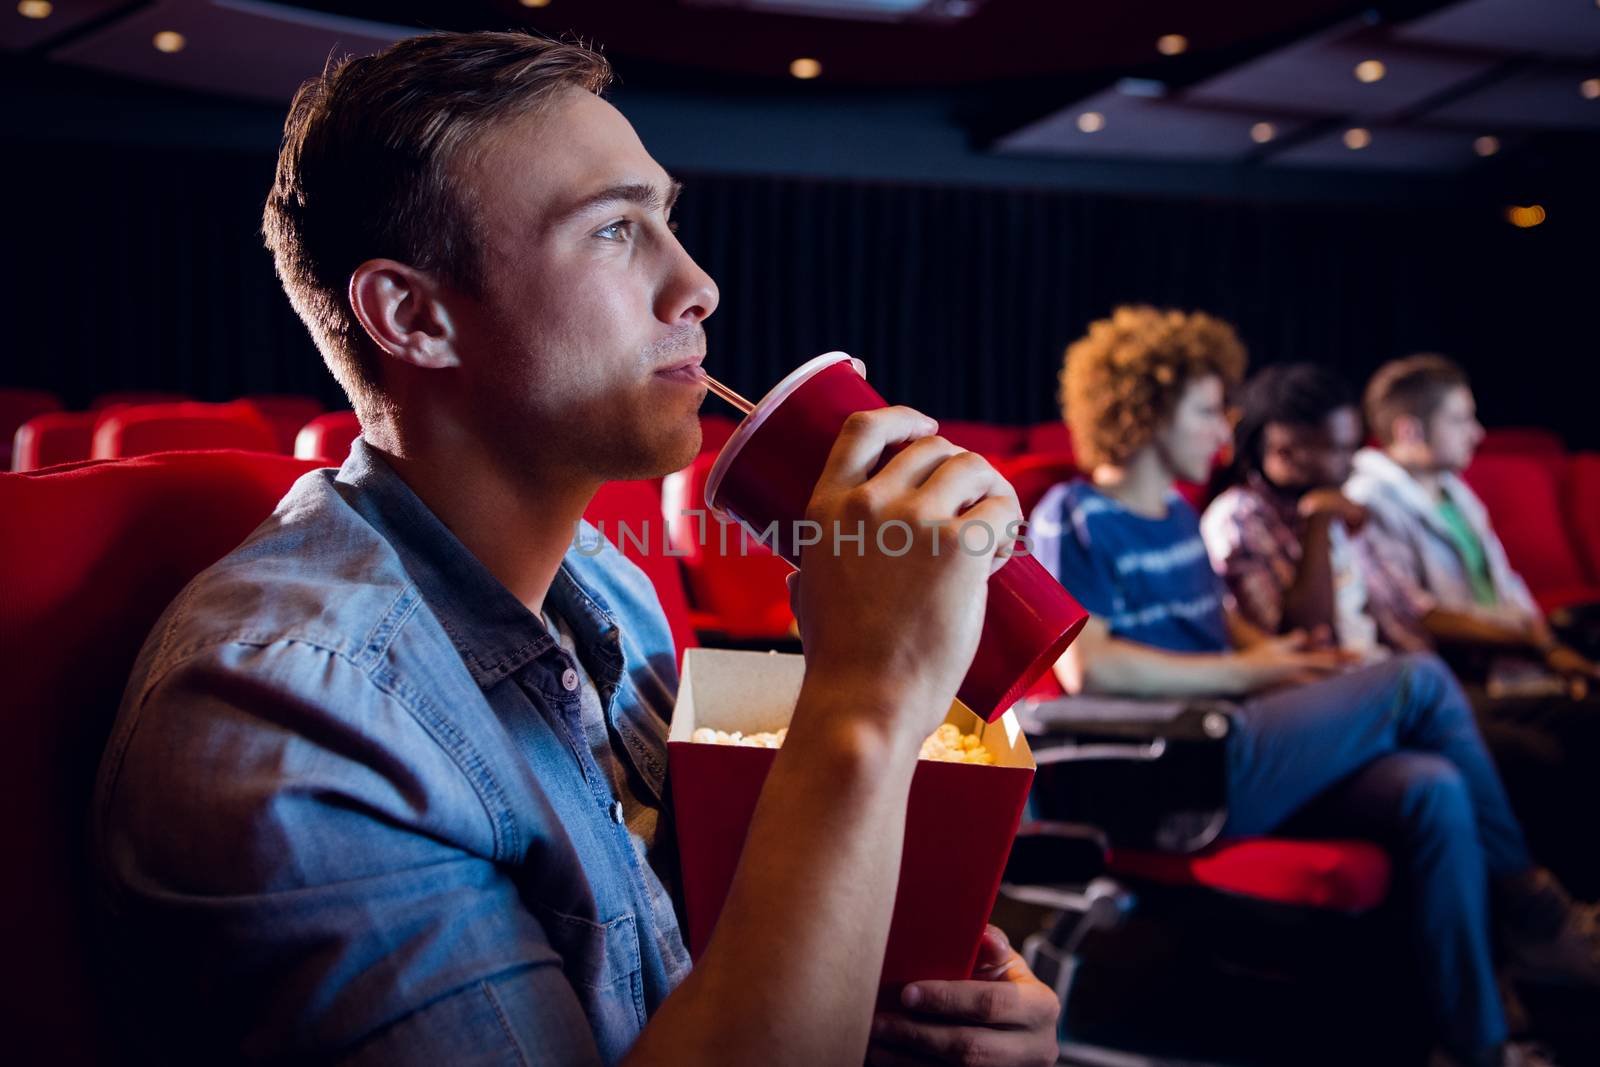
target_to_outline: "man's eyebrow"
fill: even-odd
[[[634,203],[649,211],[670,212],[675,204],[682,189],[682,183],[675,179],[670,181],[664,196],[658,186],[645,182],[622,183],[606,187],[586,197],[560,213],[554,223],[559,225],[599,206],[612,203]]]

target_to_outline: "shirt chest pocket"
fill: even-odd
[[[633,914],[625,914],[603,923],[539,907],[538,912],[553,947],[562,958],[564,972],[588,1016],[602,1057],[607,1063],[616,1062],[636,1040],[646,1020],[641,970],[641,953],[637,920]]]

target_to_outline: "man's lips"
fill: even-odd
[[[697,383],[702,381],[701,367],[703,360],[703,356],[696,356],[689,359],[680,361],[657,370],[654,374],[677,381]]]

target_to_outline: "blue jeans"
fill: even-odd
[[[1231,748],[1228,836],[1253,836],[1272,832],[1297,813],[1314,818],[1320,827],[1371,839],[1388,847],[1397,868],[1399,888],[1407,894],[1425,991],[1442,1039],[1456,1053],[1474,1054],[1506,1040],[1507,1026],[1495,979],[1489,931],[1488,879],[1527,872],[1533,862],[1465,696],[1447,667],[1432,655],[1407,655],[1313,685],[1278,692],[1241,704]]]

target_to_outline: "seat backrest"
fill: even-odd
[[[298,476],[316,465],[275,455],[217,452],[172,454],[115,462],[93,462],[39,474],[0,474],[0,624],[0,649],[5,656],[3,712],[7,743],[0,747],[0,806],[28,817],[13,819],[8,844],[16,873],[4,880],[0,933],[15,972],[28,976],[8,994],[7,1017],[23,1021],[8,1028],[7,1042],[17,1062],[111,1063],[96,1004],[85,918],[88,887],[83,834],[95,768],[134,658],[159,614],[192,577],[238,545],[268,514]]]
[[[341,465],[347,457],[353,442],[362,432],[359,421],[354,411],[337,411],[319,415],[306,422],[294,438],[293,453],[297,458],[322,460]]]
[[[244,398],[261,412],[271,426],[277,441],[276,451],[286,454],[293,454],[297,435],[302,427],[324,412],[324,407],[320,401],[306,396],[283,394],[258,394]]]
[[[735,523],[722,523],[705,506],[705,487],[717,454],[703,451],[688,467],[663,479],[662,506],[669,538],[685,576],[690,605],[705,616],[707,625],[734,639],[775,640],[787,637],[793,620],[785,578],[793,569]]]
[[[1480,452],[1495,454],[1511,453],[1545,455],[1566,453],[1565,444],[1559,435],[1547,429],[1536,427],[1496,427],[1486,429],[1478,448]]]
[[[11,455],[15,436],[19,427],[36,416],[60,410],[62,405],[55,394],[42,390],[10,388],[0,388],[0,470],[11,470]]]
[[[718,453],[733,434],[739,424],[736,419],[714,414],[702,414],[700,418],[702,437],[701,452]]]
[[[1082,477],[1070,453],[1029,454],[1002,461],[997,465],[998,472],[1009,481],[1017,493],[1023,516],[1029,515],[1037,503],[1052,486]]]
[[[1589,581],[1600,584],[1600,453],[1584,452],[1574,454],[1569,460],[1564,497],[1567,526]]]
[[[611,482],[604,484],[585,511],[585,518],[596,525],[652,581],[671,629],[679,663],[685,649],[697,646],[679,559],[667,553],[668,541],[664,525],[659,487],[653,479]],[[619,530],[619,524],[624,524],[631,536]]]
[[[1503,543],[1512,567],[1519,572],[1536,596],[1584,584],[1585,574],[1567,529],[1557,481],[1544,457],[1509,454],[1479,454],[1462,476],[1487,507],[1494,530]]]
[[[90,410],[102,410],[119,406],[136,406],[182,402],[194,400],[188,395],[180,392],[153,390],[130,390],[108,392],[97,395],[90,405]]]
[[[90,456],[94,427],[99,416],[92,412],[52,412],[36,416],[18,427],[14,436],[10,469],[19,472],[35,471],[48,467],[85,460]]]
[[[125,458],[169,451],[234,449],[264,452],[277,452],[277,439],[269,422],[255,406],[245,400],[222,404],[191,402],[123,406],[107,409],[96,423],[90,458],[101,459]]]
[[[1027,428],[1024,447],[1026,452],[1041,454],[1060,454],[1071,455],[1074,451],[1070,431],[1066,424],[1058,420],[1031,425]]]
[[[1005,458],[1020,454],[1025,449],[1026,431],[1024,427],[973,421],[951,420],[939,420],[939,434],[959,447],[992,458]]]

